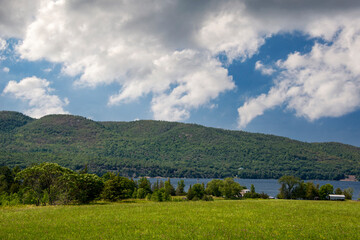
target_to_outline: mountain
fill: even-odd
[[[51,115],[38,119],[33,119],[20,113],[2,111],[0,115],[0,165],[27,167],[32,164],[46,161],[59,163],[63,166],[78,170],[87,165],[90,171],[100,174],[110,171],[116,171],[125,176],[153,176],[207,178],[232,177],[236,176],[244,178],[278,178],[283,175],[290,174],[306,179],[340,179],[347,175],[360,175],[360,148],[338,143],[307,143],[277,136],[205,127],[200,125],[171,122],[146,120],[130,122],[96,122],[79,116],[65,115]]]

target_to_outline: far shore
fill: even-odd
[[[345,179],[341,179],[338,181],[344,181],[357,182],[356,176],[354,175],[348,175],[348,177],[347,175]]]

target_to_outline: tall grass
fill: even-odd
[[[164,202],[160,203],[143,201],[137,201],[133,203],[121,203],[68,206],[22,207],[10,207],[0,208],[0,239],[245,239],[360,239],[360,203],[352,201],[342,202],[317,201],[255,200],[246,200],[242,201],[184,202]]]

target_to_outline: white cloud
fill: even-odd
[[[278,67],[283,71],[268,94],[263,94],[256,98],[248,100],[243,106],[238,109],[239,115],[239,127],[243,128],[254,118],[263,114],[265,110],[270,109],[278,105],[284,104],[287,109],[294,110],[297,116],[304,117],[312,121],[324,117],[338,117],[358,109],[360,105],[360,56],[357,54],[360,50],[360,25],[356,24],[360,19],[354,20],[350,23],[346,23],[336,35],[331,36],[333,43],[316,43],[309,54],[302,54],[296,53],[290,54],[286,60],[278,62]]]
[[[173,120],[184,120],[190,116],[191,110],[209,104],[222,93],[235,88],[233,80],[229,77],[225,66],[221,65],[217,59],[218,54],[226,54],[230,64],[235,58],[244,61],[256,54],[267,38],[279,33],[289,33],[299,31],[310,37],[322,38],[327,44],[318,44],[309,55],[290,55],[286,61],[280,61],[278,67],[283,73],[269,93],[249,100],[239,109],[240,125],[244,126],[267,109],[283,103],[299,115],[313,120],[323,116],[335,116],[355,109],[351,103],[347,105],[339,99],[332,102],[344,111],[328,110],[327,104],[319,104],[326,99],[320,92],[333,93],[323,88],[340,82],[333,78],[347,79],[345,86],[357,84],[355,69],[360,66],[357,57],[358,50],[350,37],[346,38],[346,34],[357,39],[357,34],[349,29],[358,30],[359,1],[347,0],[340,1],[332,0],[322,1],[254,0],[198,1],[176,0],[169,1],[153,0],[147,3],[136,1],[96,0],[90,1],[76,0],[72,1],[59,0],[51,1],[33,2],[35,7],[23,0],[21,6],[13,1],[2,1],[7,9],[4,13],[8,18],[0,18],[0,36],[24,36],[17,49],[22,58],[33,61],[43,59],[63,64],[63,72],[76,78],[75,85],[83,87],[95,87],[116,82],[119,86],[119,93],[109,97],[109,106],[132,101],[148,94],[152,96],[151,108],[156,119]],[[272,74],[275,70],[258,62],[255,68],[266,75]],[[30,10],[20,17],[13,17],[16,7]],[[304,95],[309,95],[306,101],[320,109],[305,110]],[[315,95],[309,94],[307,86],[312,84],[314,89],[323,89]],[[316,48],[323,57],[322,61],[316,58]],[[345,60],[342,70],[337,59]],[[338,29],[345,29],[348,33],[342,32],[337,36]],[[312,65],[306,64],[305,61],[312,61]],[[330,82],[318,80],[328,78]],[[348,58],[355,60],[352,64]],[[348,92],[347,88],[342,92]],[[293,93],[298,91],[300,95]]]
[[[40,0],[15,0],[17,1],[0,0],[0,37],[9,38],[13,37],[17,38],[21,38],[23,37],[27,27],[34,19],[35,16],[40,5]]]
[[[66,98],[62,101],[58,96],[49,94],[54,90],[50,88],[50,82],[45,79],[41,79],[36,77],[23,78],[20,82],[10,81],[4,89],[3,94],[11,94],[17,99],[27,102],[30,108],[24,112],[31,117],[39,118],[45,115],[52,114],[68,114],[68,112],[63,109],[70,101]]]
[[[4,51],[5,51],[7,47],[7,43],[5,39],[0,38],[0,61],[6,60],[6,56],[4,55]]]
[[[275,71],[276,70],[271,67],[267,67],[262,64],[261,61],[257,61],[255,64],[255,70],[257,70],[261,72],[261,74],[266,75],[272,75]]]
[[[228,76],[227,70],[222,67],[220,63],[209,55],[201,55],[201,53],[186,50],[188,51],[176,52],[171,56],[168,56],[161,59],[157,63],[159,67],[155,73],[156,77],[150,79],[159,79],[164,78],[174,80],[171,84],[175,86],[166,93],[166,91],[154,96],[152,103],[152,109],[155,119],[166,119],[176,121],[188,118],[190,114],[190,110],[201,106],[208,103],[212,99],[217,98],[219,94],[235,87],[231,77]],[[167,66],[166,70],[159,66]]]
[[[102,1],[82,2],[55,1],[43,6],[34,22],[28,27],[25,39],[18,48],[22,57],[31,60],[37,60],[45,58],[51,61],[64,63],[63,72],[72,76],[80,76],[76,82],[78,86],[96,87],[100,85],[116,82],[122,87],[118,94],[109,97],[109,106],[134,100],[147,94],[153,94],[152,109],[155,119],[176,120],[182,120],[190,117],[190,110],[197,108],[217,97],[222,92],[233,89],[235,86],[226,69],[222,67],[215,54],[210,51],[200,50],[192,28],[203,27],[203,22],[194,22],[189,24],[188,17],[196,18],[204,13],[200,11],[195,12],[195,16],[183,16],[176,12],[178,7],[188,8],[191,13],[193,4],[179,1],[170,2],[156,1],[145,9],[142,4],[134,2],[121,2],[115,1],[106,3]],[[183,31],[180,36],[176,31]],[[174,24],[179,26],[174,30]],[[174,34],[179,36],[175,38]]]
[[[4,67],[3,69],[3,73],[4,72],[8,73],[10,70],[8,67]]]
[[[0,39],[0,51],[2,51],[6,49],[7,45],[7,44],[6,40],[5,40],[1,38]]]

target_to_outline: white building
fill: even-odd
[[[252,192],[248,189],[245,189],[241,190],[240,195],[241,193],[242,197],[247,193]]]
[[[345,195],[331,194],[329,194],[328,197],[329,200],[345,200]]]

